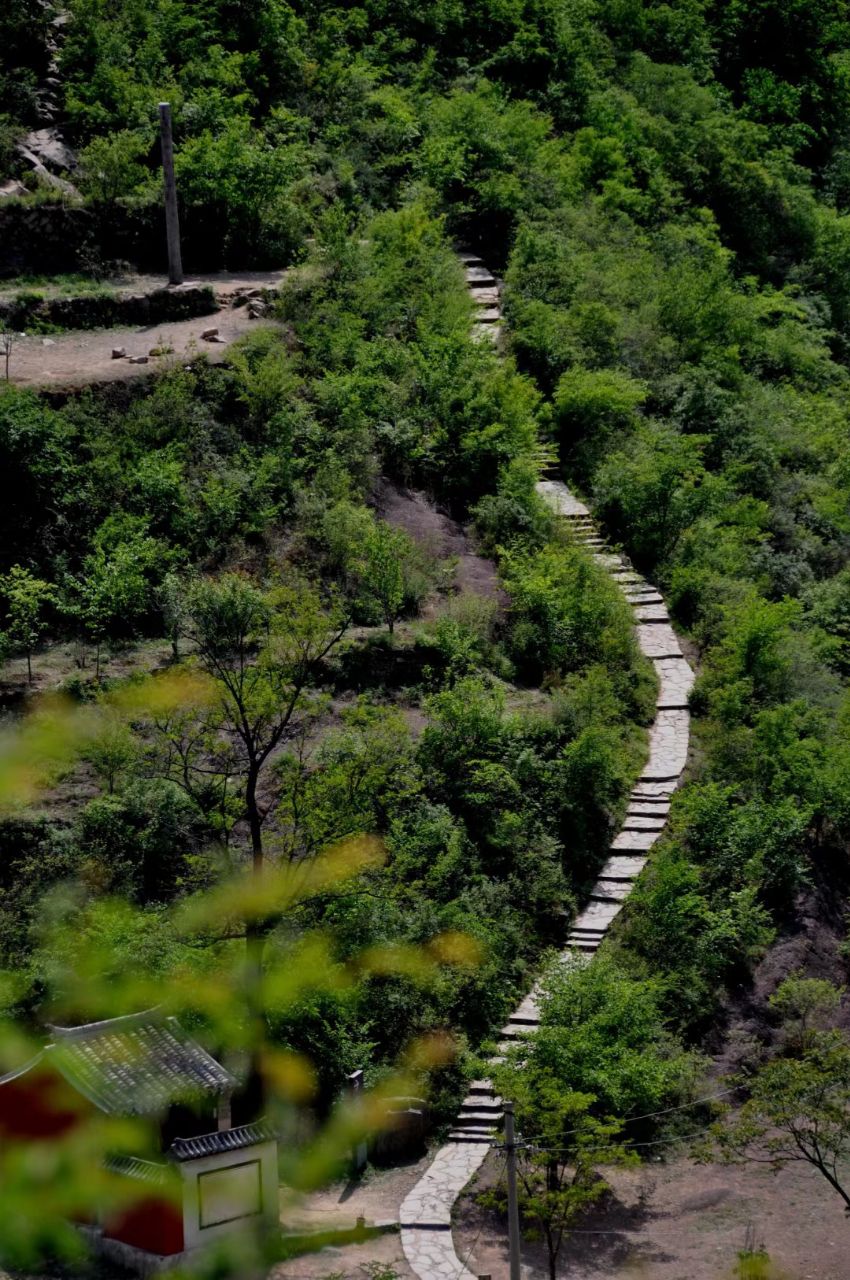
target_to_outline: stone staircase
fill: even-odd
[[[502,1099],[496,1095],[493,1085],[488,1079],[473,1080],[469,1086],[469,1092],[461,1106],[453,1128],[448,1135],[448,1141],[457,1142],[490,1145],[493,1140],[493,1134],[502,1127]]]
[[[575,541],[612,575],[631,607],[639,648],[655,667],[659,688],[655,718],[650,730],[648,759],[629,797],[624,823],[610,846],[609,854],[584,908],[571,925],[561,963],[588,963],[627,899],[667,821],[672,794],[680,782],[687,761],[690,720],[687,701],[695,678],[673,630],[661,593],[635,571],[627,558],[609,545],[587,507],[561,480],[549,478],[538,482],[538,492]],[[454,1201],[482,1163],[502,1124],[501,1100],[488,1079],[473,1080],[447,1141],[401,1206],[401,1242],[412,1271],[422,1280],[476,1280],[455,1252],[451,1235],[451,1209]],[[475,307],[474,337],[501,345],[501,284],[473,253],[460,254]],[[538,981],[502,1027],[494,1064],[540,1024],[540,985]]]
[[[472,333],[476,341],[490,342],[498,346],[502,330],[501,292],[503,283],[496,278],[478,257],[471,253],[460,253],[459,257],[464,265],[468,291],[474,303],[474,314]]]

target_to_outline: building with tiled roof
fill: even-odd
[[[107,1161],[108,1170],[132,1193],[123,1211],[86,1229],[98,1251],[126,1266],[147,1274],[226,1235],[278,1220],[277,1144],[273,1132],[263,1123],[231,1127],[230,1101],[239,1081],[171,1017],[152,1010],[72,1028],[50,1026],[51,1039],[36,1056],[0,1079],[0,1141],[37,1142],[58,1138],[94,1112],[145,1120],[158,1156],[122,1154]]]

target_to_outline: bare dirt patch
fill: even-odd
[[[286,1229],[319,1232],[335,1229],[345,1230],[356,1226],[358,1218],[362,1218],[367,1226],[388,1222],[397,1222],[402,1201],[421,1176],[431,1159],[430,1155],[419,1161],[383,1171],[369,1171],[363,1179],[336,1183],[305,1198],[298,1204],[288,1204],[285,1194],[282,1200],[281,1222]],[[391,1268],[405,1280],[413,1276],[404,1257],[399,1233],[391,1232],[363,1243],[332,1247],[291,1260],[274,1269],[272,1276],[294,1280],[322,1280],[330,1275],[367,1280],[370,1264],[379,1263]]]
[[[750,1223],[782,1280],[846,1280],[850,1272],[850,1232],[838,1197],[830,1193],[816,1173],[805,1166],[789,1167],[777,1175],[762,1167],[700,1166],[685,1157],[628,1171],[615,1171],[610,1177],[613,1193],[602,1201],[564,1245],[558,1275],[565,1280],[731,1280]],[[497,1215],[476,1205],[475,1192],[465,1194],[457,1204],[456,1250],[474,1274],[507,1275],[508,1256],[506,1226]],[[545,1247],[526,1243],[523,1256],[528,1280],[544,1280],[548,1275]],[[491,1154],[480,1176],[478,1191],[501,1175],[502,1160]]]
[[[501,611],[507,605],[507,597],[500,584],[495,563],[479,553],[470,530],[440,510],[421,492],[400,488],[382,479],[372,495],[377,513],[390,524],[403,530],[435,560],[455,560],[454,586],[460,591],[496,600]],[[430,611],[426,608],[423,612],[425,617]]]
[[[118,381],[147,376],[202,355],[212,363],[220,363],[225,357],[229,345],[243,335],[269,323],[252,319],[244,306],[188,320],[138,327],[118,327],[105,330],[72,331],[48,338],[32,335],[15,340],[10,363],[10,381],[15,385],[25,387],[77,387],[94,383]],[[146,364],[133,365],[125,358],[112,359],[112,348],[125,348],[128,356],[149,357]],[[212,327],[217,328],[221,342],[212,344],[201,339],[202,332]],[[149,356],[152,348],[170,348],[172,353],[162,356]]]

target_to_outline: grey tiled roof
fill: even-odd
[[[49,1054],[57,1068],[73,1086],[101,1110],[109,1114],[130,1115],[154,1115],[162,1113],[173,1103],[195,1101],[229,1092],[236,1088],[236,1081],[202,1046],[187,1035],[175,1018],[162,1016],[154,1009],[142,1013],[72,1028],[51,1027],[54,1038]]]
[[[276,1135],[268,1124],[262,1121],[247,1125],[187,1139],[176,1139],[169,1150],[174,1159],[181,1162],[244,1148],[263,1142],[275,1140]]]

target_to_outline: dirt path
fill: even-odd
[[[839,1200],[809,1166],[792,1166],[775,1175],[764,1167],[702,1166],[683,1158],[610,1174],[613,1193],[581,1221],[579,1230],[564,1243],[558,1273],[561,1280],[732,1280],[749,1225],[770,1258],[769,1280],[846,1280],[850,1271],[850,1232]],[[479,1177],[475,1194],[465,1194],[457,1203],[456,1249],[475,1274],[507,1275],[506,1225],[496,1215],[477,1206],[475,1196],[501,1174],[502,1162],[491,1154]],[[545,1246],[526,1243],[523,1257],[526,1280],[547,1280]]]
[[[10,381],[16,386],[77,387],[96,382],[124,380],[149,374],[203,353],[212,364],[224,360],[228,346],[238,338],[271,322],[250,319],[245,307],[187,320],[144,326],[119,327],[106,330],[73,331],[50,338],[31,336],[16,339],[10,363]],[[128,356],[148,356],[148,363],[135,365],[124,359],[112,359],[112,348],[125,348]],[[203,341],[200,334],[213,327],[218,328],[221,343]],[[173,347],[173,354],[155,357],[149,354],[153,347]]]
[[[368,1226],[397,1221],[401,1202],[420,1176],[428,1161],[426,1157],[420,1161],[384,1171],[370,1171],[362,1181],[336,1183],[303,1199],[300,1203],[290,1206],[282,1195],[281,1220],[285,1228],[313,1232],[353,1228],[361,1217]],[[389,1232],[364,1243],[325,1248],[313,1254],[306,1254],[278,1266],[272,1273],[272,1280],[318,1280],[331,1276],[350,1277],[364,1280],[372,1274],[376,1263],[401,1280],[413,1280],[413,1274],[405,1261],[398,1232]]]

